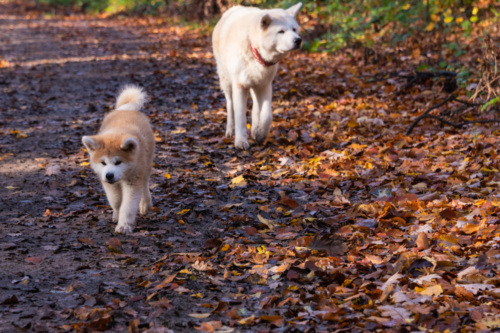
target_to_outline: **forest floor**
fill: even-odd
[[[498,125],[488,123],[457,128],[439,125],[435,120],[423,120],[408,137],[404,132],[426,109],[448,98],[449,83],[440,78],[409,81],[419,63],[442,61],[442,53],[390,50],[363,60],[362,53],[336,55],[296,52],[282,62],[274,84],[273,127],[268,141],[263,147],[253,143],[248,151],[235,151],[232,139],[225,139],[225,101],[218,84],[209,34],[170,24],[160,18],[94,18],[82,16],[46,16],[19,6],[0,3],[0,332],[194,332],[341,332],[480,331],[500,327],[500,255]],[[157,136],[156,154],[151,181],[154,209],[147,217],[140,217],[132,235],[117,235],[106,198],[81,143],[81,136],[95,133],[105,113],[112,110],[119,87],[131,83],[143,86],[151,98],[144,111],[150,118]],[[479,39],[474,36],[464,42],[468,53],[452,61],[472,62],[481,56],[481,44],[467,44]],[[469,113],[456,119],[495,119],[497,113]],[[463,104],[452,101],[437,111],[454,110]],[[455,97],[468,101],[465,88],[455,92]]]

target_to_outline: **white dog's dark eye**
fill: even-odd
[[[296,32],[296,29],[295,28],[291,29],[294,31],[292,32]]]
[[[277,33],[280,34],[282,34],[286,31],[282,30],[281,30]]]
[[[106,163],[104,161],[100,163],[103,165],[106,166]]]
[[[118,161],[114,164],[117,165],[119,165],[123,162],[119,161]]]

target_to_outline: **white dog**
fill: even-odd
[[[129,85],[120,94],[117,100],[116,109],[106,116],[97,135],[83,137],[82,141],[90,155],[90,165],[99,177],[106,193],[109,202],[113,210],[113,222],[118,222],[115,231],[121,233],[129,233],[133,230],[137,213],[145,214],[152,206],[152,201],[148,183],[152,165],[155,141],[154,134],[147,116],[139,112],[148,96],[139,88]]]
[[[227,122],[226,137],[230,137],[235,134],[235,147],[242,149],[249,148],[246,123],[246,108],[249,91],[253,99],[251,135],[257,143],[263,143],[267,138],[270,130],[272,119],[271,103],[272,99],[272,81],[277,71],[277,63],[291,51],[300,48],[302,40],[299,35],[299,26],[295,18],[303,3],[298,3],[286,10],[280,9],[261,10],[257,8],[238,6],[232,8],[225,13],[215,27],[213,34],[213,48],[220,80],[221,89],[224,91],[227,103]]]

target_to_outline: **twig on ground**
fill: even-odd
[[[470,107],[481,106],[481,103],[473,103],[459,99],[454,96],[450,96],[442,102],[427,109],[423,114],[416,118],[412,124],[407,131],[406,135],[410,135],[414,129],[422,119],[426,118],[435,119],[445,124],[458,128],[460,128],[465,125],[475,123],[491,123],[500,122],[500,120],[484,120],[470,121],[459,123],[454,123],[443,118],[435,115],[430,115],[429,113],[434,110],[439,108],[451,101],[458,102],[468,107],[463,110],[465,110]]]

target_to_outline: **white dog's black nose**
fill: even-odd
[[[302,40],[301,38],[295,38],[293,41],[295,49],[296,48],[300,48]]]
[[[112,181],[114,177],[114,174],[112,173],[108,173],[106,174],[106,178],[108,181]]]

